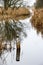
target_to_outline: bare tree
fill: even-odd
[[[4,8],[7,9],[8,7],[9,0],[3,0],[4,2]]]
[[[5,9],[8,9],[6,8],[11,7],[16,8],[14,7],[19,7],[23,4],[23,0],[3,0]]]
[[[43,0],[36,0],[35,7],[36,8],[43,8]]]

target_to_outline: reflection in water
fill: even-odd
[[[0,57],[4,55],[2,54],[5,54],[7,52],[13,52],[11,51],[15,49],[14,46],[16,43],[16,61],[20,61],[20,51],[21,47],[20,44],[22,39],[27,36],[26,33],[26,24],[19,21],[20,22],[16,22],[13,20],[9,21],[4,21],[0,22]],[[12,42],[12,41],[13,41],[14,42]],[[12,44],[13,43],[13,46]]]

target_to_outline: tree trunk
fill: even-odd
[[[8,6],[9,0],[4,0],[4,8],[7,9],[8,9]]]

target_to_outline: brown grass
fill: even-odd
[[[35,10],[34,11],[34,15],[32,17],[31,22],[32,26],[36,29],[39,34],[40,31],[43,36],[43,9],[37,9]]]
[[[27,8],[23,7],[18,8],[17,10],[17,8],[11,9],[13,8],[8,8],[8,10],[4,10],[6,9],[0,7],[0,20],[4,20],[13,19],[17,20],[22,19],[24,19],[30,16],[30,12]]]

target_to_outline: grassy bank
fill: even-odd
[[[39,8],[41,9],[35,9],[34,11],[34,15],[32,16],[31,23],[33,27],[37,30],[37,33],[41,32],[42,36],[43,34],[43,8]]]
[[[0,20],[4,20],[8,19],[6,20],[10,19],[19,20],[20,19],[24,19],[30,16],[30,12],[27,8],[23,7],[16,8],[12,9],[13,8],[8,8],[8,10],[4,10],[6,9],[0,7]]]

